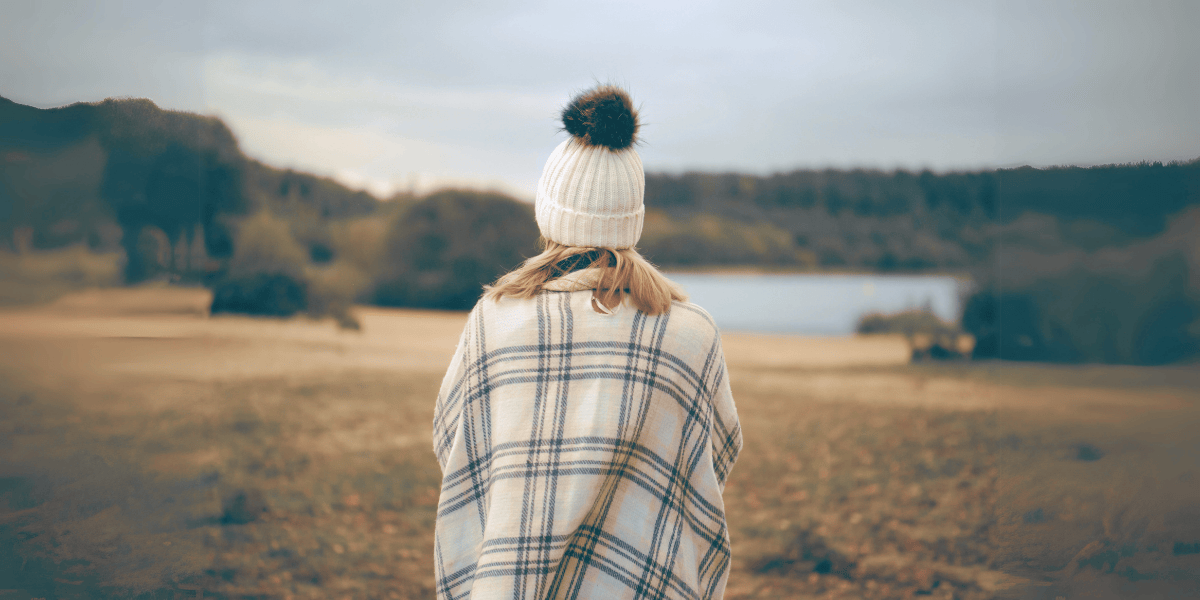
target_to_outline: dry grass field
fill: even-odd
[[[177,598],[432,598],[432,535],[439,476],[428,438],[435,393],[463,322],[463,314],[361,309],[362,331],[338,331],[333,323],[205,316],[205,292],[174,287],[83,292],[40,307],[0,310],[0,599],[126,597]],[[727,598],[1183,598],[1200,596],[1200,368],[1116,368],[960,363],[910,366],[903,340],[892,338],[823,339],[726,334],[725,347],[747,443],[725,493],[735,557]]]

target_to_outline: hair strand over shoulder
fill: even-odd
[[[578,247],[564,245],[543,239],[544,251],[528,259],[518,268],[501,277],[492,286],[485,286],[484,299],[496,301],[506,296],[521,299],[531,298],[543,290],[546,283],[569,273],[585,269],[598,269],[600,274],[593,292],[596,301],[610,307],[620,303],[626,295],[637,309],[649,315],[658,315],[668,311],[673,301],[686,301],[687,297],[681,288],[665,276],[633,248],[621,249]]]

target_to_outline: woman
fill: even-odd
[[[472,311],[438,395],[432,440],[443,474],[435,541],[436,587],[440,599],[647,598],[721,598],[728,574],[730,551],[721,493],[742,441],[717,329],[711,318],[634,250],[643,225],[644,173],[636,150],[637,114],[624,90],[602,85],[573,99],[561,116],[571,137],[556,148],[545,165],[536,196],[536,216],[546,249],[492,285]]]

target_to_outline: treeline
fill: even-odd
[[[403,194],[383,201],[324,177],[270,167],[243,156],[231,131],[218,119],[161,109],[148,100],[115,100],[43,110],[0,99],[0,245],[18,253],[83,245],[96,252],[122,252],[126,284],[164,278],[201,283],[215,290],[213,310],[284,316],[304,312],[315,315],[331,314],[352,326],[348,308],[354,302],[456,309],[470,308],[484,283],[536,252],[537,232],[530,205],[495,193],[449,190],[418,198]]]
[[[998,170],[954,173],[861,170],[802,170],[765,176],[725,173],[648,174],[646,184],[647,220],[639,249],[661,267],[746,266],[800,271],[967,272],[980,288],[968,303],[962,324],[979,338],[975,355],[1040,360],[1163,363],[1200,351],[1200,254],[1196,206],[1200,204],[1200,160],[1184,163]],[[219,119],[160,109],[148,100],[115,100],[43,110],[0,99],[0,244],[17,253],[82,244],[98,252],[121,252],[127,284],[161,277],[194,281],[214,288],[214,310],[274,314],[333,314],[352,327],[352,302],[458,309],[473,305],[482,285],[537,251],[531,205],[494,193],[446,190],[420,198],[402,194],[384,201],[315,175],[269,167],[243,156],[231,131]]]
[[[961,325],[978,339],[973,356],[1023,360],[1157,364],[1180,361],[1200,354],[1200,159],[1188,162],[1038,169],[1027,167],[970,173],[803,170],[766,177],[732,174],[648,175],[647,184],[648,217],[643,249],[661,263],[675,265],[752,264],[888,272],[958,271],[970,274],[978,287],[966,303]]]
[[[1148,239],[1165,231],[1168,219],[1196,201],[1200,192],[1200,160],[1187,163],[1036,169],[1029,167],[969,173],[850,170],[802,170],[764,177],[736,174],[689,173],[681,175],[651,174],[647,176],[648,234],[644,244],[648,253],[669,264],[781,264],[807,267],[848,268],[883,272],[908,271],[969,270],[988,262],[1000,240],[1016,237],[1045,249],[1078,248],[1086,251]]]

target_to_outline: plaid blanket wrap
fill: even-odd
[[[668,313],[651,317],[626,305],[610,316],[592,310],[591,291],[561,291],[543,291],[533,299],[481,300],[471,313],[437,399],[432,440],[443,475],[435,534],[436,591],[439,599],[597,598],[605,600],[722,598],[729,570],[730,548],[721,493],[742,441],[716,326],[709,315],[694,304],[677,302]]]

